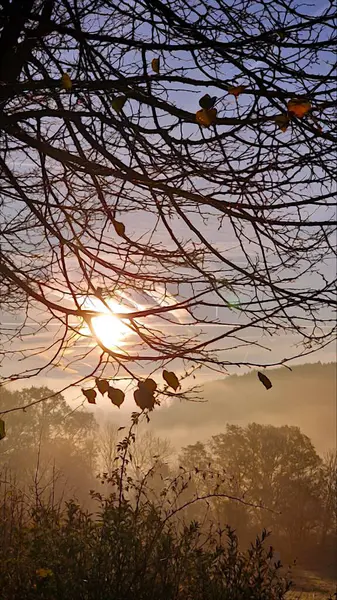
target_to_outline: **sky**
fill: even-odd
[[[271,348],[271,352],[264,351],[259,347],[252,346],[242,349],[231,350],[230,356],[233,363],[237,360],[256,362],[262,362],[272,356],[272,363],[281,360],[286,356],[297,353],[296,344],[298,340],[295,336],[282,334],[267,342]],[[65,385],[72,380],[74,376],[81,376],[86,373],[92,364],[89,358],[87,362],[83,360],[80,371],[72,372],[71,365],[67,371],[62,363],[57,367],[34,378],[34,385],[48,385],[52,390]],[[238,260],[238,244],[229,231],[224,230],[218,231],[217,225],[207,226],[207,233],[216,247],[226,252],[231,259]],[[37,333],[38,323],[32,324],[31,335],[32,347],[37,349],[38,354],[25,364],[26,368],[34,367],[42,365],[44,360],[52,354],[46,350],[38,351],[50,342],[52,332],[47,330]],[[145,214],[135,217],[131,215],[125,222],[131,237],[134,232],[139,236],[149,230],[149,216]],[[304,359],[295,359],[294,363],[302,363],[303,360],[328,362],[335,359],[335,348],[333,344],[321,350],[314,355],[310,355]],[[177,103],[192,111],[196,109],[198,99],[184,92],[176,95]],[[196,382],[202,382],[216,379],[219,374],[203,369],[196,373]],[[313,15],[318,14],[328,5],[324,2],[315,2],[310,9]],[[81,391],[77,388],[66,392],[67,400],[81,399]],[[264,332],[251,336],[251,340],[263,345],[264,339]],[[238,311],[234,311],[230,318],[239,322],[242,317]],[[17,388],[26,385],[31,385],[32,381],[14,383],[13,387]],[[14,370],[21,368],[21,363],[11,361],[10,367]],[[211,324],[208,328],[214,330],[216,335],[221,331],[221,327]],[[4,318],[5,326],[14,321],[12,315]],[[160,241],[163,231],[157,230],[156,237]],[[229,373],[242,372],[242,370],[232,367]],[[179,375],[181,371],[181,365],[173,365]],[[179,229],[179,224],[177,231],[182,237],[185,233],[183,229]],[[236,300],[228,291],[228,301]],[[20,161],[19,169],[24,169],[26,165]],[[332,264],[328,268],[329,272],[336,267]],[[206,227],[199,222],[197,227]],[[88,340],[88,347],[92,343]],[[220,316],[217,311],[216,316]]]

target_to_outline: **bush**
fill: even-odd
[[[0,585],[2,600],[32,599],[69,600],[174,600],[282,600],[290,585],[280,574],[280,565],[273,564],[272,553],[265,548],[267,535],[264,531],[245,554],[239,551],[237,536],[230,528],[204,533],[196,521],[179,528],[177,523],[163,516],[162,511],[149,502],[136,506],[123,498],[120,502],[113,493],[107,499],[95,493],[100,508],[96,515],[87,514],[74,502],[67,503],[66,509],[61,513],[50,507],[38,506],[31,511],[29,523],[24,519],[25,509],[8,519],[0,519],[1,546],[0,553],[1,568]],[[17,507],[17,499],[12,496],[2,503],[14,501]]]

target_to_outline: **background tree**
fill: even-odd
[[[323,515],[325,505],[329,519],[333,519],[333,511],[330,506],[326,489],[331,485],[332,475],[331,466],[324,466],[309,438],[296,427],[283,426],[277,427],[253,423],[244,428],[234,425],[227,425],[225,432],[212,437],[205,446],[199,443],[185,448],[180,459],[182,464],[193,464],[200,452],[201,445],[207,454],[208,466],[199,472],[194,476],[193,481],[202,479],[210,494],[215,491],[219,494],[226,493],[229,497],[235,497],[257,506],[264,507],[268,510],[253,508],[249,505],[224,499],[220,497],[212,499],[213,518],[230,525],[240,532],[240,539],[248,541],[254,533],[264,527],[271,531],[278,545],[289,559],[299,556],[303,557],[306,546],[310,545],[310,554],[315,550],[320,538],[322,527],[327,520]],[[212,472],[221,476],[208,477]]]
[[[50,365],[70,364],[76,378],[102,374],[140,379],[139,364],[145,373],[180,358],[192,365],[272,364],[280,360],[262,355],[269,336],[282,331],[296,334],[303,355],[325,345],[332,339],[334,323],[329,309],[335,304],[331,259],[333,255],[335,138],[332,126],[335,106],[333,4],[311,11],[306,5],[281,1],[197,2],[148,0],[113,4],[107,0],[16,0],[2,3],[0,17],[1,234],[1,303],[11,321],[4,331],[5,380],[36,376]],[[98,311],[117,314],[127,331],[128,346],[121,346],[94,322]],[[261,359],[249,361],[242,351],[235,355],[232,348],[260,344]],[[50,332],[32,346],[26,339],[33,333]],[[26,359],[26,368],[12,367],[16,356]],[[204,324],[224,325],[223,329],[205,328]]]
[[[19,407],[34,403],[27,411],[20,410],[10,413],[6,420],[7,435],[0,443],[0,468],[7,478],[11,476],[21,488],[35,486],[37,491],[45,489],[54,493],[55,500],[74,495],[80,498],[85,503],[89,496],[89,489],[93,486],[96,468],[96,460],[95,437],[97,426],[93,415],[82,410],[72,411],[62,395],[54,393],[47,388],[37,388],[31,387],[14,393],[3,389],[0,395],[0,411],[5,410],[14,406]],[[40,399],[50,396],[49,400],[40,403]]]

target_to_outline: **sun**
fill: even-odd
[[[110,299],[105,300],[108,308],[98,299],[94,297],[88,297],[82,300],[82,308],[94,311],[100,314],[96,317],[92,317],[91,321],[92,329],[96,337],[101,344],[110,349],[124,345],[126,336],[132,332],[130,330],[120,318],[116,317],[114,313],[128,312],[126,308]],[[93,335],[86,323],[81,329],[80,333],[87,336]]]

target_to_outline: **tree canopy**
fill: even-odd
[[[5,380],[34,376],[53,365],[81,366],[81,378],[104,374],[137,379],[148,373],[177,359],[192,368],[201,364],[223,369],[230,365],[275,364],[273,356],[250,362],[244,352],[233,357],[233,347],[268,347],[268,337],[286,331],[302,344],[294,353],[307,354],[333,340],[334,272],[333,268],[335,135],[332,128],[336,105],[334,63],[334,3],[312,8],[295,2],[252,0],[227,1],[143,0],[113,3],[108,0],[16,0],[2,2],[0,15],[1,245],[2,309],[10,320],[4,329]],[[118,320],[125,344],[104,336],[112,321],[97,330],[95,320],[100,313]],[[18,368],[17,358],[26,359],[27,367]],[[32,334],[38,335],[39,344],[31,344]],[[29,362],[39,353],[38,367]]]

